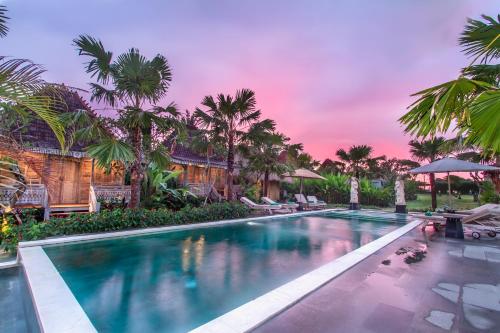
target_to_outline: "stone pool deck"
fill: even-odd
[[[417,228],[371,256],[362,262],[253,331],[254,333],[299,332],[396,332],[500,332],[500,235],[493,239],[484,236],[479,240],[452,240],[444,238],[443,232],[435,232],[429,227],[424,234]],[[405,263],[406,254],[395,254],[402,247],[427,250],[426,256],[422,261],[410,264]]]

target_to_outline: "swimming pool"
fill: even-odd
[[[342,256],[402,226],[406,218],[392,214],[357,215],[341,213],[325,214],[250,221],[218,226],[96,241],[43,247],[45,251],[95,327],[100,332],[184,332],[195,328],[322,265]]]

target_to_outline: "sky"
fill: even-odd
[[[362,144],[373,145],[375,154],[403,158],[409,157],[407,142],[412,138],[406,135],[397,120],[415,99],[409,95],[422,89],[456,78],[460,69],[470,62],[460,51],[457,40],[468,17],[477,18],[482,14],[497,16],[498,0],[314,0],[214,0],[142,1],[120,0],[8,0],[0,1],[9,9],[9,35],[0,41],[2,55],[29,59],[45,67],[44,79],[87,90],[91,80],[84,70],[85,58],[78,55],[71,41],[79,35],[88,34],[102,40],[104,46],[117,55],[135,46],[148,58],[160,53],[167,58],[173,72],[173,79],[168,94],[160,104],[176,103],[180,110],[195,110],[205,95],[233,94],[240,88],[255,90],[258,107],[266,118],[275,119],[279,130],[291,138],[292,143],[303,143],[306,150],[316,159],[335,158],[336,149]],[[98,112],[109,113],[103,105],[94,105]]]

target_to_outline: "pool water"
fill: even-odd
[[[368,219],[331,214],[263,220],[219,226],[65,245],[46,247],[44,249],[94,325],[99,332],[187,332],[289,281],[376,239],[401,226],[401,220],[389,217]]]

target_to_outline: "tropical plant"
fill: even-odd
[[[116,136],[109,136],[90,146],[88,150],[89,155],[94,158],[103,166],[109,166],[110,161],[121,160],[129,165],[131,180],[131,199],[128,206],[135,208],[140,204],[141,182],[144,176],[144,167],[151,159],[161,166],[165,166],[168,161],[168,153],[161,140],[174,130],[181,131],[181,125],[177,118],[178,113],[174,104],[170,104],[166,107],[155,106],[166,94],[172,78],[170,67],[165,57],[158,54],[153,59],[149,60],[139,53],[138,49],[133,48],[113,59],[113,53],[105,49],[101,41],[89,36],[82,35],[73,41],[80,55],[88,56],[91,60],[87,63],[86,72],[97,81],[90,84],[91,90],[91,101],[103,102],[118,112],[118,120],[107,119],[107,123],[111,128],[111,132]]]
[[[409,143],[410,148],[410,152],[413,156],[415,158],[420,161],[425,161],[432,162],[441,157],[446,155],[446,150],[442,148],[444,147],[446,141],[444,137],[437,137],[432,139],[420,141],[416,140],[411,140]],[[435,174],[431,173],[429,175],[429,184],[430,184],[432,208],[434,211],[437,207],[437,201],[435,183]]]
[[[189,191],[189,189],[185,187],[177,187],[176,181],[181,172],[182,171],[170,171],[158,166],[155,162],[150,162],[146,169],[145,176],[142,182],[142,191],[141,195],[143,198],[142,205],[147,208],[158,208],[160,207],[175,208],[168,204],[167,199],[171,198],[179,202],[179,206],[184,206],[188,202],[189,198],[196,198],[196,195]]]
[[[353,174],[358,178],[362,175],[366,175],[378,165],[379,161],[385,159],[385,156],[377,157],[372,157],[373,148],[369,146],[365,145],[352,145],[348,151],[341,149],[337,150],[336,154],[339,159],[346,165],[347,171]]]
[[[28,60],[11,58],[0,56],[0,112],[5,113],[11,112],[25,118],[32,112],[38,117],[44,120],[54,132],[62,147],[64,146],[64,128],[58,118],[58,113],[54,110],[60,107],[60,101],[56,98],[39,93],[43,90],[51,89],[57,92],[57,87],[49,85],[40,77],[45,71],[42,67]],[[5,6],[0,5],[0,37],[7,36],[8,29],[7,22],[9,18],[6,16],[7,10]],[[4,144],[12,139],[9,135],[7,139],[5,133],[0,133]]]
[[[229,201],[233,199],[233,179],[236,147],[247,140],[247,133],[256,130],[256,128],[263,130],[272,130],[275,126],[273,121],[268,119],[261,120],[261,111],[255,108],[256,101],[254,92],[248,89],[242,89],[237,91],[234,97],[229,95],[219,94],[215,97],[211,96],[206,96],[201,103],[207,110],[203,110],[198,107],[195,112],[195,116],[198,120],[201,128],[207,130],[210,140],[213,144],[223,148],[225,153],[227,162],[226,179],[226,197]]]
[[[465,54],[473,58],[469,66],[463,69],[457,79],[414,93],[419,98],[409,107],[410,111],[398,120],[407,127],[404,130],[419,137],[431,137],[439,133],[445,133],[455,124],[459,135],[466,137],[466,142],[476,145],[493,154],[500,154],[500,139],[499,133],[500,115],[500,65],[490,63],[500,57],[500,14],[497,19],[483,15],[481,20],[469,19],[459,40]]]
[[[263,178],[263,196],[269,196],[269,190],[270,176],[273,174],[279,176],[287,172],[292,171],[292,167],[285,162],[281,157],[282,152],[286,149],[286,143],[290,139],[280,133],[273,132],[266,129],[262,129],[256,126],[252,128],[247,135],[248,143],[240,146],[240,150],[248,162],[244,167],[246,170],[257,175],[257,179]]]

